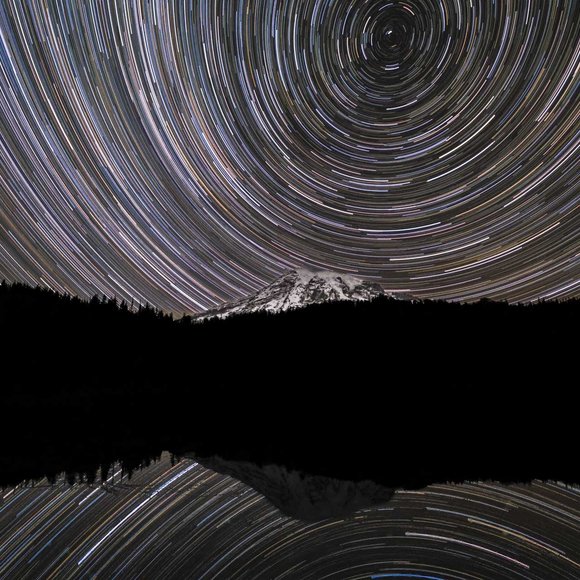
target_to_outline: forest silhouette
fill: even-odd
[[[404,301],[382,296],[370,302],[339,302],[320,304],[276,314],[256,313],[198,322],[187,316],[177,319],[149,306],[137,306],[108,297],[95,297],[89,301],[21,284],[0,285],[0,327],[4,336],[1,363],[3,413],[1,425],[0,486],[67,472],[70,482],[80,477],[90,482],[119,460],[129,472],[167,450],[178,456],[186,452],[281,465],[311,473],[346,479],[372,479],[390,487],[418,488],[432,482],[477,480],[528,481],[534,478],[580,484],[580,471],[576,459],[577,330],[580,310],[580,299],[514,305],[486,300],[468,304],[433,301]]]

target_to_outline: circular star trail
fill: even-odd
[[[579,295],[578,87],[580,60],[580,4],[575,0],[203,0],[192,2],[25,2],[6,0],[0,7],[0,277],[36,283],[85,296],[96,292],[144,301],[172,311],[196,311],[252,292],[289,268],[303,266],[354,273],[382,283],[386,289],[448,299],[500,298],[526,300]]]
[[[580,572],[580,531],[579,490],[555,484],[505,487],[488,484],[453,486],[434,485],[420,492],[400,492],[384,507],[356,513],[350,518],[307,523],[284,517],[261,496],[243,484],[186,461],[171,467],[166,456],[162,462],[136,474],[130,482],[117,478],[114,487],[66,486],[5,489],[0,510],[0,577],[5,578],[67,578],[262,579],[333,579],[354,580],[386,578],[436,580],[515,580],[578,579]]]

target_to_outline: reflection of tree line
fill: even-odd
[[[5,336],[1,375],[5,416],[1,432],[4,448],[0,455],[0,478],[5,483],[68,471],[71,482],[78,471],[89,481],[104,476],[119,458],[128,472],[167,448],[177,454],[193,450],[261,461],[276,461],[304,469],[354,477],[372,475],[375,454],[386,447],[386,457],[410,478],[406,483],[418,485],[430,478],[464,479],[484,476],[492,466],[499,478],[524,479],[534,445],[542,463],[535,466],[537,476],[575,478],[572,460],[566,469],[548,452],[545,423],[558,421],[550,432],[560,443],[571,434],[573,419],[566,378],[574,376],[574,332],[578,324],[579,300],[520,305],[483,301],[472,304],[398,301],[384,297],[369,303],[337,302],[274,315],[259,313],[194,324],[188,316],[177,320],[149,306],[136,306],[105,297],[85,301],[18,284],[0,286],[0,326]],[[341,452],[357,456],[358,463],[339,461]],[[468,439],[469,452],[460,444]]]

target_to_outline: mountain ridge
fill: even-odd
[[[183,456],[191,459],[213,471],[233,477],[251,487],[287,516],[304,521],[314,522],[329,518],[353,517],[357,511],[385,505],[394,496],[395,490],[370,480],[355,481],[345,480],[288,469],[284,466],[272,463],[261,465],[250,461],[230,460],[219,456],[201,457],[190,451]]]
[[[380,296],[400,297],[398,295],[386,292],[378,283],[366,281],[351,274],[345,274],[327,270],[314,271],[303,268],[299,268],[286,273],[250,296],[208,310],[193,317],[198,322],[212,318],[225,318],[235,314],[244,314],[264,311],[272,313],[276,313],[324,302],[349,300],[354,301],[368,301]]]

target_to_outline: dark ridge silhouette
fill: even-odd
[[[90,481],[119,459],[129,472],[166,449],[179,456],[187,452],[263,464],[274,463],[302,472],[348,480],[370,479],[390,487],[418,488],[432,482],[476,480],[528,481],[534,478],[580,484],[580,468],[576,459],[578,413],[575,401],[580,300],[517,305],[484,300],[473,304],[397,301],[383,296],[371,302],[340,302],[315,305],[274,315],[259,313],[197,323],[187,317],[177,320],[149,306],[134,309],[112,298],[94,298],[89,302],[23,284],[0,285],[0,328],[4,336],[0,372],[3,408],[1,427],[0,480],[1,486],[66,472],[72,481],[77,474]]]

